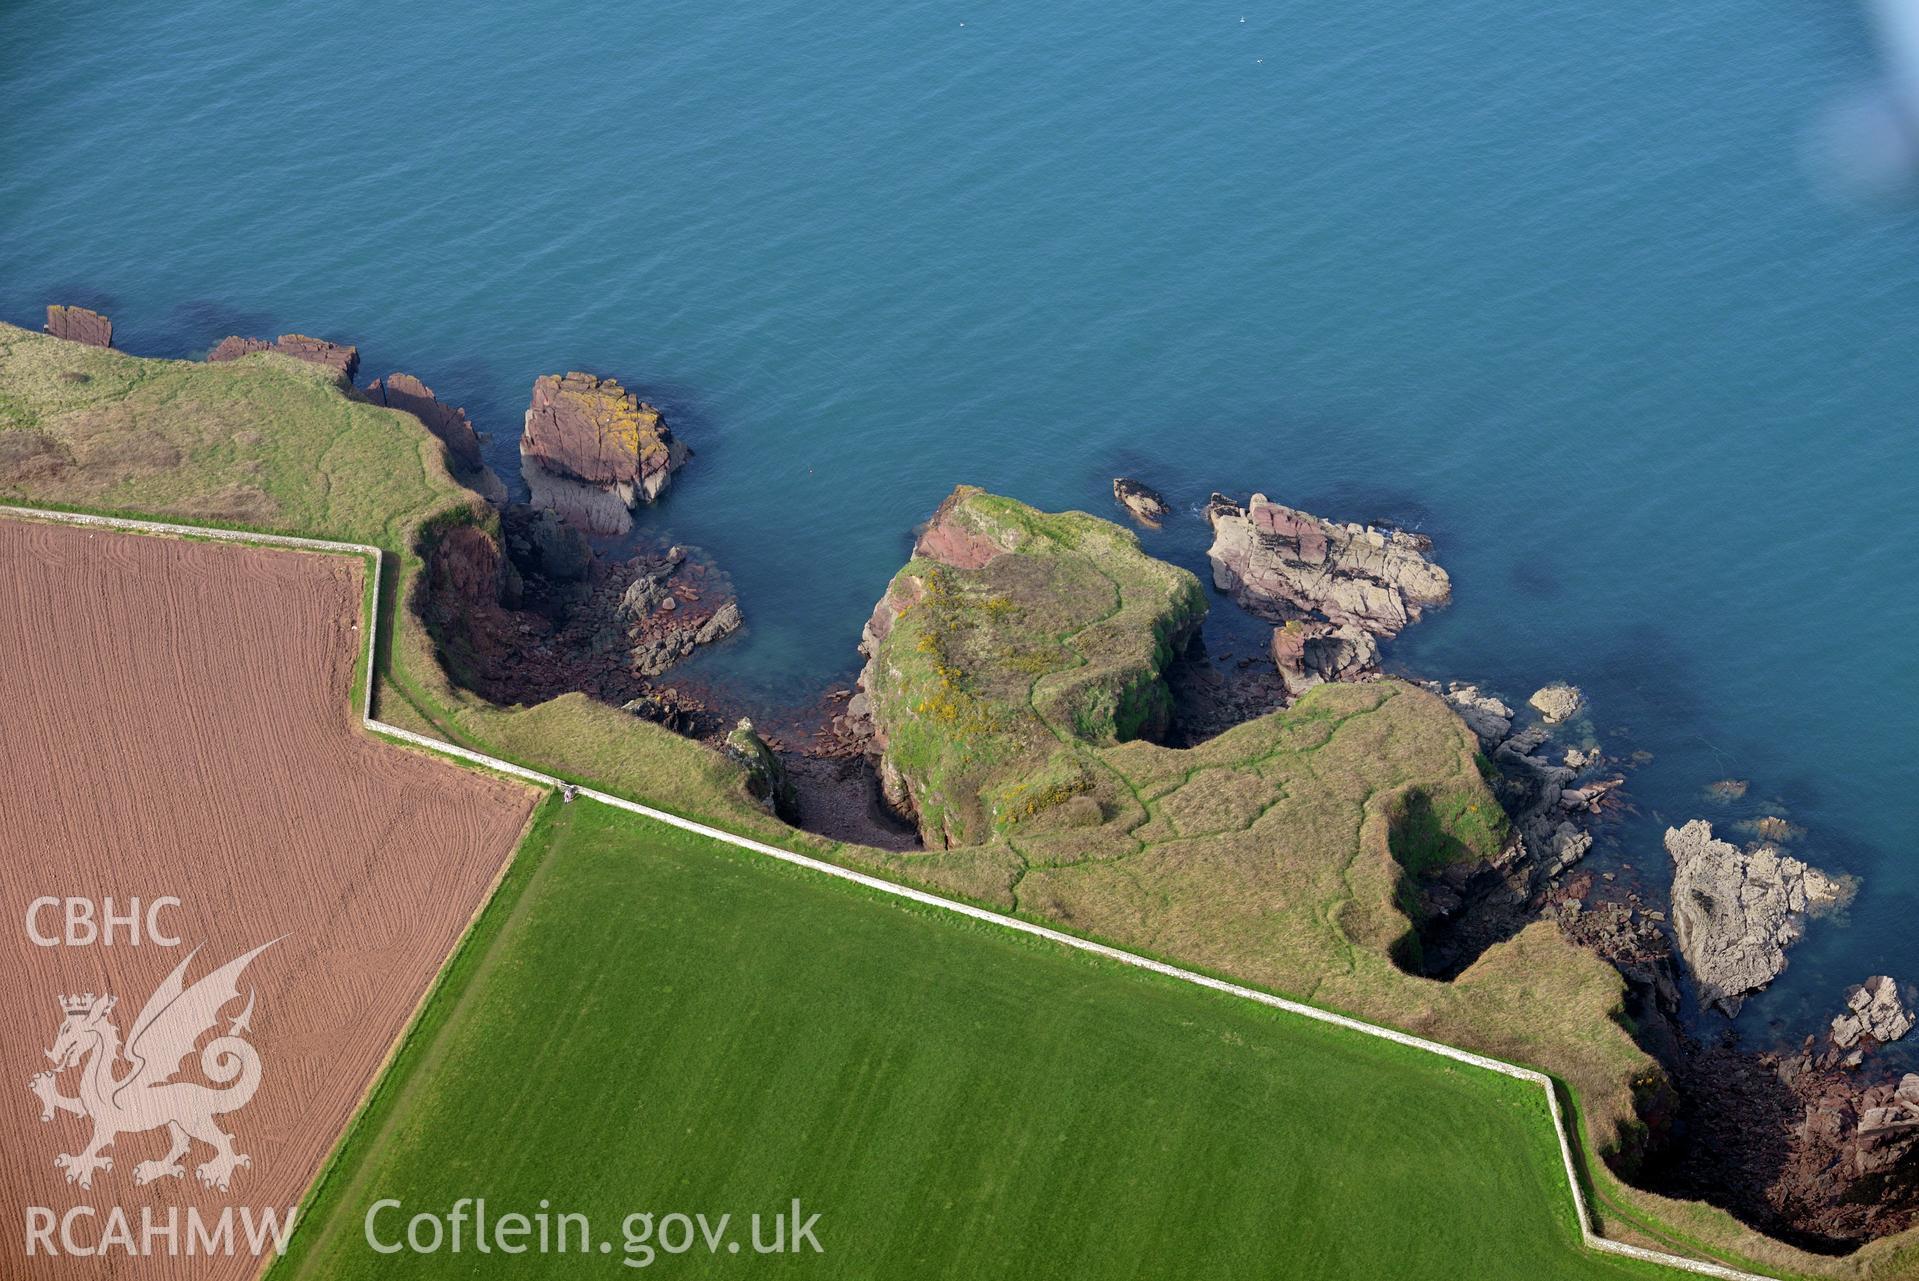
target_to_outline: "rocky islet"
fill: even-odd
[[[1849,883],[1767,845],[1747,850],[1714,837],[1710,822],[1697,819],[1667,831],[1664,845],[1674,864],[1672,895],[1675,936],[1703,1000],[1735,1015],[1748,995],[1768,985],[1786,966],[1785,950],[1803,936],[1807,917],[1843,903],[1853,890]]]
[[[1901,1039],[1915,1026],[1915,1016],[1902,998],[1897,981],[1887,974],[1871,977],[1847,994],[1847,1011],[1831,1020],[1829,1035],[1835,1047],[1850,1050],[1859,1045],[1863,1038],[1870,1038],[1873,1044],[1884,1045]]]
[[[620,535],[630,528],[633,508],[656,500],[692,452],[673,433],[658,409],[614,380],[576,371],[540,377],[534,384],[520,442],[521,466],[535,506],[558,510],[601,534]]]
[[[1112,483],[1114,498],[1130,517],[1144,527],[1156,529],[1171,515],[1172,510],[1162,495],[1142,482],[1128,477],[1116,477]]]
[[[1445,604],[1451,596],[1450,576],[1428,558],[1432,542],[1422,535],[1355,524],[1339,524],[1275,502],[1256,492],[1244,505],[1215,492],[1206,508],[1214,539],[1208,551],[1215,586],[1252,614],[1278,623],[1311,619],[1359,628],[1380,639],[1394,636],[1427,609]]]

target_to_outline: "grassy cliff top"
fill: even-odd
[[[324,368],[271,352],[221,364],[143,358],[60,340],[0,323],[0,494],[43,503],[141,513],[402,547],[411,528],[431,514],[475,498],[447,473],[440,444],[413,417],[347,395]]]
[[[878,640],[866,681],[888,757],[908,784],[930,845],[968,845],[1103,787],[1096,750],[1164,727],[1171,705],[1160,671],[1205,612],[1203,592],[1193,575],[1145,556],[1130,532],[1080,513],[1050,514],[964,486],[945,502],[888,591],[889,630]]]
[[[1161,674],[1205,614],[1205,594],[1192,574],[1143,554],[1132,532],[1083,513],[1047,513],[963,486],[944,502],[919,539],[914,556],[889,585],[865,679],[887,763],[907,784],[932,845],[964,846],[1002,837],[1033,848],[1085,845],[1088,831],[1104,829],[1096,841],[1139,847],[1257,828],[1266,818],[1309,790],[1291,777],[1310,755],[1326,758],[1314,791],[1368,777],[1372,787],[1419,792],[1399,823],[1398,851],[1412,870],[1495,854],[1506,834],[1504,819],[1475,768],[1472,738],[1450,711],[1395,682],[1317,695],[1288,716],[1261,718],[1195,750],[1173,751],[1145,743],[1168,723],[1172,699]],[[1338,729],[1355,716],[1382,732],[1348,752]]]
[[[932,849],[900,860],[905,872],[1101,938],[1562,1072],[1592,1100],[1602,1134],[1631,1118],[1630,1084],[1653,1067],[1616,1022],[1622,983],[1607,964],[1540,924],[1494,949],[1452,984],[1408,975],[1392,958],[1415,939],[1407,909],[1411,874],[1499,852],[1508,822],[1483,780],[1475,737],[1438,697],[1398,681],[1316,687],[1290,709],[1255,719],[1190,750],[1162,747],[1142,737],[1170,708],[1161,670],[1204,613],[1205,595],[1191,575],[1145,556],[1131,532],[1083,513],[1050,514],[963,487],[941,506],[878,612],[866,680],[889,788],[912,799]]]

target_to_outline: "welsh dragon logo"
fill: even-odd
[[[61,997],[64,1019],[47,1057],[56,1067],[33,1076],[28,1087],[41,1101],[43,1122],[62,1112],[92,1119],[92,1139],[76,1154],[60,1154],[54,1162],[69,1182],[91,1189],[96,1171],[112,1171],[113,1159],[102,1154],[122,1135],[166,1127],[170,1146],[160,1159],[140,1161],[133,1169],[137,1185],[185,1175],[183,1160],[195,1139],[213,1148],[212,1156],[195,1168],[201,1185],[226,1191],[236,1169],[251,1163],[215,1119],[247,1105],[262,1079],[259,1053],[246,1039],[255,1002],[252,991],[225,1033],[208,1041],[199,1053],[200,1069],[214,1085],[172,1080],[206,1032],[216,1029],[222,1009],[239,998],[238,979],[248,963],[273,944],[269,941],[186,986],[182,977],[199,949],[190,953],[147,999],[123,1043],[113,1013],[118,1001],[108,994]],[[77,1096],[59,1093],[58,1074],[80,1067]]]

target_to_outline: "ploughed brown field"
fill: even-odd
[[[138,1242],[143,1206],[163,1225],[178,1206],[183,1251],[188,1204],[212,1224],[223,1206],[248,1207],[296,1206],[420,999],[509,856],[536,799],[532,790],[376,740],[359,729],[352,665],[365,646],[359,620],[365,569],[357,559],[0,519],[0,955],[6,962],[0,993],[0,1201],[5,1217],[0,1277],[240,1278],[260,1271],[251,1255],[89,1259],[24,1257],[27,1207],[95,1206],[99,1218],[76,1220],[78,1245],[95,1243],[113,1206],[124,1207]],[[258,1091],[246,1106],[216,1119],[252,1163],[235,1170],[227,1193],[201,1187],[194,1173],[212,1150],[196,1140],[184,1159],[185,1175],[136,1186],[135,1165],[166,1155],[166,1128],[120,1135],[89,1192],[67,1182],[55,1156],[85,1150],[93,1125],[65,1111],[44,1122],[30,1083],[62,1029],[62,994],[111,992],[119,1001],[110,1018],[125,1038],[149,996],[196,945],[187,983],[275,938],[242,974],[215,1030],[223,1034],[253,994],[250,1040],[262,1064]],[[180,945],[133,944],[122,926],[110,945],[39,947],[28,937],[28,905],[41,896],[94,900],[113,899],[116,913],[170,894],[183,901],[157,921]],[[85,1064],[58,1073],[59,1094],[77,1096]],[[36,918],[43,934],[63,933],[63,911],[50,907]],[[208,1083],[193,1052],[174,1079]]]

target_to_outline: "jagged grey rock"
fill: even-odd
[[[1292,620],[1273,630],[1271,652],[1287,693],[1295,698],[1311,687],[1328,682],[1350,682],[1378,673],[1378,645],[1371,634],[1354,625]]]
[[[743,615],[736,601],[729,600],[722,604],[696,631],[696,644],[709,644],[738,630],[743,624]]]
[[[1452,681],[1441,694],[1488,750],[1506,740],[1511,732],[1514,709],[1496,697],[1482,692],[1476,685]]]
[[[1850,884],[1765,845],[1749,851],[1713,837],[1710,822],[1695,820],[1666,832],[1664,844],[1675,865],[1672,901],[1675,935],[1703,1000],[1731,1015],[1736,1014],[1746,994],[1764,987],[1786,968],[1785,949],[1802,937],[1807,915],[1844,901]]]
[[[1848,993],[1848,1012],[1831,1020],[1831,1038],[1839,1048],[1852,1048],[1866,1035],[1881,1044],[1899,1040],[1915,1026],[1915,1017],[1902,1002],[1897,983],[1889,975],[1872,976]]]
[[[1245,506],[1214,493],[1206,511],[1215,536],[1209,551],[1215,585],[1248,611],[1276,623],[1319,616],[1333,623],[1353,625],[1377,637],[1391,637],[1420,616],[1423,608],[1444,604],[1450,597],[1450,579],[1444,570],[1425,558],[1431,541],[1419,535],[1352,524],[1337,524],[1253,494]]]

